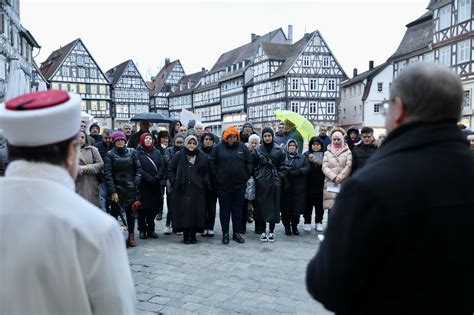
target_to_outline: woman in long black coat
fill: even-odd
[[[285,155],[281,148],[274,143],[274,133],[272,129],[267,127],[262,130],[263,144],[259,145],[251,154],[253,166],[253,174],[255,181],[255,210],[254,214],[255,226],[255,233],[261,234],[260,239],[263,243],[267,241],[273,242],[275,239],[274,232],[275,224],[280,221],[280,207],[281,185],[281,179],[283,175],[281,168],[284,164],[285,159]],[[269,222],[269,232],[266,234],[266,223]]]
[[[158,238],[156,233],[154,220],[157,213],[163,202],[163,197],[161,191],[161,181],[164,177],[165,167],[164,160],[158,150],[154,147],[154,143],[152,135],[148,133],[145,133],[140,136],[140,143],[137,147],[137,155],[140,161],[141,167],[141,182],[138,188],[139,189],[140,199],[142,206],[138,212],[138,229],[140,232],[140,239],[146,239],[147,237]]]
[[[310,167],[309,171],[306,177],[306,203],[304,215],[304,229],[307,233],[311,231],[311,220],[314,206],[315,212],[315,222],[317,232],[323,232],[322,222],[324,213],[323,202],[324,181],[325,177],[324,173],[322,171],[322,160],[324,153],[324,142],[318,137],[312,137],[309,142],[308,150],[304,154],[308,160]]]
[[[119,203],[126,213],[129,236],[128,244],[131,246],[137,246],[134,235],[135,219],[135,215],[131,205],[137,200],[138,194],[138,188],[141,178],[141,166],[134,149],[126,147],[126,135],[122,132],[115,132],[112,137],[114,148],[107,152],[104,163],[104,173],[107,186],[107,191],[113,203]],[[119,213],[111,213],[113,216],[117,217]]]
[[[296,140],[291,139],[287,142],[285,151],[286,155],[285,164],[286,174],[283,180],[282,190],[281,209],[282,219],[286,235],[300,235],[299,231],[297,227],[300,217],[300,215],[304,213],[305,205],[306,181],[306,175],[308,172],[310,167],[305,156],[298,152],[298,145]]]
[[[207,157],[197,149],[198,141],[194,135],[188,135],[184,142],[184,148],[177,153],[172,159],[168,168],[168,178],[171,183],[173,191],[172,205],[173,209],[172,215],[173,229],[177,231],[183,231],[183,242],[186,244],[197,244],[196,233],[203,232],[205,227],[206,209],[206,199],[205,201],[206,189],[210,189],[209,176],[209,167]]]

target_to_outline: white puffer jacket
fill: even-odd
[[[352,154],[347,144],[344,143],[342,151],[337,154],[335,154],[331,144],[329,144],[323,158],[322,170],[326,177],[324,186],[323,205],[324,209],[330,209],[334,206],[334,201],[337,195],[337,193],[327,191],[327,185],[328,181],[333,181],[336,176],[339,175],[343,178],[343,181],[350,175],[352,166]]]

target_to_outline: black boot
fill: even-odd
[[[233,240],[240,244],[245,243],[245,241],[243,237],[242,237],[240,233],[234,233],[233,236]]]
[[[197,242],[196,236],[196,232],[190,232],[190,240],[191,244],[196,244]]]
[[[291,230],[289,226],[290,225],[285,225],[285,233],[287,236],[291,236],[292,234]]]
[[[142,239],[147,239],[147,233],[144,231],[140,231],[139,234],[139,238]]]
[[[297,223],[292,223],[292,233],[295,235],[299,235],[300,233],[297,226]]]
[[[229,233],[225,233],[223,234],[222,243],[225,244],[229,244],[230,240],[229,237]]]
[[[188,231],[184,231],[183,234],[183,243],[186,244],[190,244],[190,233]]]

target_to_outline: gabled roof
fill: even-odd
[[[162,89],[166,82],[166,80],[176,64],[180,64],[180,60],[176,60],[172,62],[171,62],[163,67],[159,72],[153,82],[153,85],[150,92],[150,96],[154,95],[162,90]]]
[[[40,70],[42,74],[46,79],[50,80],[62,64],[65,59],[76,45],[77,43],[81,41],[79,38],[61,48],[52,52],[46,60],[41,65]]]
[[[384,69],[386,69],[384,68],[390,64],[387,62],[377,66],[370,70],[364,72],[348,80],[341,82],[341,87],[345,87],[364,80],[368,78],[372,78],[373,77]]]
[[[286,74],[291,68],[295,62],[298,57],[304,49],[310,40],[317,31],[314,32],[309,34],[305,34],[302,39],[301,39],[294,44],[292,45],[291,49],[288,50],[288,56],[281,66],[278,69],[273,75],[272,78],[274,78],[286,75]],[[281,50],[284,47],[280,47]]]
[[[174,92],[170,93],[168,97],[174,97],[183,95],[188,94],[197,87],[198,84],[201,78],[206,74],[207,70],[202,70],[202,71],[194,73],[189,75],[183,76],[177,84],[180,85],[184,83],[186,85],[184,89]],[[192,81],[196,83],[192,86],[193,87],[188,88],[188,82],[189,82]]]
[[[293,45],[289,44],[282,44],[266,42],[263,42],[259,44],[262,48],[265,54],[269,59],[282,61],[287,59],[291,54],[292,50],[294,49]]]
[[[429,49],[429,48],[432,43],[433,32],[432,19],[432,12],[428,11],[419,18],[412,22],[407,25],[407,29],[405,34],[401,42],[396,51],[393,55],[389,57],[389,60],[397,59],[401,57],[408,56],[412,53],[419,52],[425,49]]]
[[[443,6],[451,3],[453,1],[451,0],[430,0],[430,1],[428,5],[427,9],[433,10],[439,8]]]
[[[124,71],[126,70],[129,63],[130,62],[132,62],[132,60],[130,59],[114,67],[106,72],[106,75],[111,82],[112,85],[115,86],[117,84],[121,77]]]
[[[259,43],[263,42],[270,41],[277,35],[281,32],[285,37],[284,33],[280,27],[262,36],[257,36],[252,42],[239,47],[229,51],[222,54],[214,65],[208,73],[213,73],[218,71],[223,70],[228,66],[245,60],[253,60],[257,50]]]
[[[48,79],[47,81],[45,77],[44,77],[39,69],[39,68],[34,59],[33,60],[32,64],[34,69],[35,69],[37,73],[43,81],[47,84],[49,84]]]

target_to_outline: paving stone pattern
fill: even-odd
[[[137,295],[137,313],[141,315],[158,314],[331,314],[320,304],[312,299],[306,290],[305,277],[307,263],[315,254],[319,245],[316,231],[304,232],[301,219],[300,230],[301,236],[286,236],[281,223],[276,226],[276,241],[272,243],[264,243],[259,240],[259,235],[254,234],[254,224],[247,224],[248,232],[244,235],[246,244],[239,244],[231,240],[230,245],[222,245],[221,240],[220,223],[217,214],[215,236],[211,238],[198,236],[198,242],[195,246],[182,244],[182,235],[164,235],[163,231],[165,219],[158,221],[156,230],[159,235],[158,239],[137,240],[138,247],[128,249],[129,257]]]

